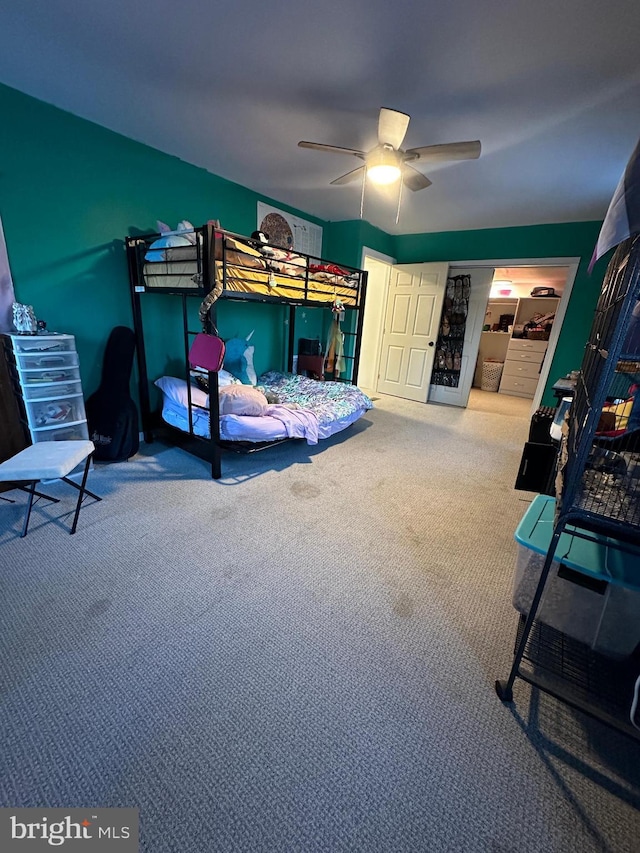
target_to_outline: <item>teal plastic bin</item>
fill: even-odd
[[[612,538],[600,536],[593,541],[574,535],[575,527],[568,526],[561,536],[535,618],[602,653],[619,659],[630,655],[640,643],[640,548],[631,548]],[[515,538],[519,546],[513,590],[513,605],[520,613],[528,614],[550,544],[554,529],[555,498],[540,494],[532,502],[517,528]]]

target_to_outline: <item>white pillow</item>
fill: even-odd
[[[188,398],[187,383],[185,380],[169,376],[162,376],[153,383],[163,392],[169,400],[184,407],[188,407]],[[191,385],[191,400],[193,404],[203,407],[208,407],[209,396],[195,385]]]

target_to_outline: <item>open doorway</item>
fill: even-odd
[[[487,272],[489,277],[482,276],[481,288],[483,292],[480,309],[473,321],[474,331],[468,323],[469,346],[465,345],[474,387],[479,393],[482,375],[477,373],[477,367],[485,358],[484,342],[504,347],[503,370],[507,360],[508,339],[517,340],[509,326],[516,326],[520,293],[523,300],[534,300],[530,317],[525,318],[523,325],[533,319],[543,306],[542,297],[531,297],[531,291],[538,287],[553,287],[558,294],[553,306],[555,310],[550,329],[543,329],[543,335],[549,334],[544,343],[544,359],[536,365],[538,379],[531,397],[532,383],[527,383],[527,390],[515,395],[531,401],[531,411],[539,406],[548,376],[579,262],[579,258],[549,258],[545,259],[509,259],[451,262],[449,271],[458,273],[474,268]],[[361,266],[370,272],[363,332],[361,365],[358,384],[370,392],[377,392],[388,289],[395,259],[364,247]],[[490,305],[492,280],[511,283],[499,285],[501,290],[510,289],[508,302],[513,311],[505,310],[506,315],[513,313],[514,323],[507,323],[507,330],[502,339],[482,333],[485,326],[500,323],[500,314],[493,320],[494,306]],[[435,401],[432,385],[429,395],[423,402],[444,402],[451,405],[466,406],[466,397]],[[527,312],[527,304],[523,301],[521,314],[523,318]],[[491,308],[492,322],[488,324],[487,311]],[[510,395],[506,381],[502,395]],[[498,354],[488,356],[500,360],[501,350]],[[508,295],[497,292],[496,296],[504,298]],[[489,391],[487,395],[489,405],[492,398]],[[493,400],[498,404],[497,393]]]
[[[483,322],[474,374],[473,387],[492,394],[497,393],[532,400],[532,407],[538,405],[542,395],[566,308],[575,271],[570,264],[544,265],[515,265],[496,267]]]

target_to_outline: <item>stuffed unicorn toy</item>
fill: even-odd
[[[240,380],[243,384],[252,385],[257,385],[257,375],[253,364],[254,346],[249,346],[249,342],[255,330],[252,330],[246,338],[235,337],[225,341],[225,347],[224,368]]]

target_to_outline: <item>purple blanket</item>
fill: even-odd
[[[283,423],[289,438],[305,438],[309,445],[314,445],[318,443],[318,417],[312,412],[305,409],[291,409],[285,406],[278,404],[273,404],[268,406],[265,414],[275,418]]]

